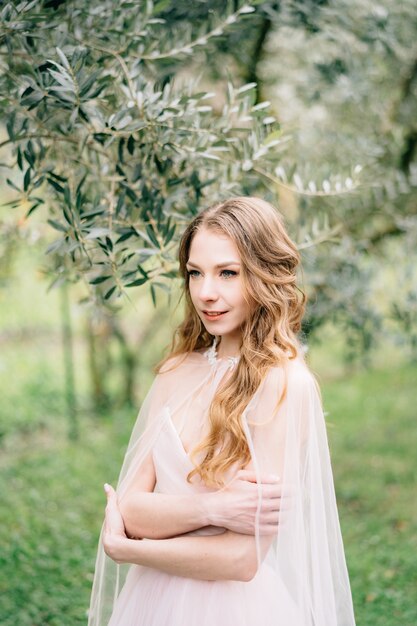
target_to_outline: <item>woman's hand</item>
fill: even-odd
[[[255,472],[250,470],[239,470],[233,480],[220,490],[206,495],[207,516],[211,524],[224,527],[232,531],[243,534],[254,534],[257,524],[256,515],[259,502],[259,489],[261,489],[262,497],[262,504],[258,520],[260,535],[271,535],[276,533],[282,504],[283,489],[278,476],[264,474],[260,476],[260,485],[257,484]]]
[[[103,486],[107,496],[107,504],[105,510],[105,519],[102,540],[105,553],[113,560],[119,563],[123,562],[123,549],[128,541],[125,530],[123,519],[119,509],[117,495],[114,489],[110,485],[106,484]]]

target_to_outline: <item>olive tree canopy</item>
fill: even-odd
[[[359,67],[331,57],[323,61],[330,34],[354,33],[361,55],[374,44],[369,38],[379,18],[371,12],[367,29],[360,30],[347,5],[343,14],[329,3],[227,2],[173,3],[168,0],[138,2],[37,0],[3,5],[1,13],[0,38],[0,107],[7,135],[2,144],[8,183],[16,194],[10,205],[27,216],[40,211],[56,234],[47,250],[56,285],[66,279],[86,281],[93,299],[113,304],[132,287],[148,283],[154,300],[157,288],[168,290],[177,273],[176,248],[185,223],[202,208],[229,195],[260,194],[278,204],[304,257],[311,302],[304,329],[310,333],[328,320],[341,320],[362,349],[369,346],[382,320],[369,297],[368,285],[372,272],[367,261],[377,243],[393,230],[403,235],[415,212],[410,201],[413,175],[412,150],[397,165],[383,169],[384,159],[356,149],[353,137],[346,158],[337,159],[328,147],[333,139],[328,127],[319,147],[328,160],[313,168],[293,146],[300,145],[279,125],[280,111],[276,100],[265,101],[263,93],[273,94],[274,75],[281,85],[300,69],[295,62],[313,37],[318,64],[310,48],[304,67],[320,71],[315,93],[308,74],[293,100],[310,108],[342,72],[354,83]],[[390,224],[389,193],[397,204],[406,198],[406,209],[401,222],[396,213]],[[355,103],[349,103],[345,123],[347,128]],[[297,32],[303,43],[297,48]],[[354,46],[350,57],[358,58]],[[304,152],[311,155],[311,144]]]

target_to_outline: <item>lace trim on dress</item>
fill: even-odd
[[[212,345],[202,354],[208,359],[210,365],[214,365],[223,360],[218,358],[216,349],[217,345],[217,339],[215,338]],[[229,364],[229,369],[233,369],[238,362],[240,357],[234,357],[230,356],[226,357]]]

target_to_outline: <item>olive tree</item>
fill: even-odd
[[[365,46],[379,16],[374,16],[362,33],[348,8],[327,3],[213,2],[202,3],[160,2],[25,2],[5,5],[2,10],[1,43],[2,76],[0,86],[2,115],[7,133],[2,149],[9,148],[11,173],[6,178],[17,194],[11,205],[17,210],[27,207],[26,216],[40,210],[56,234],[48,250],[55,285],[67,279],[85,281],[92,300],[114,305],[133,287],[148,284],[154,300],[158,289],[169,291],[178,271],[174,252],[185,223],[204,206],[233,194],[259,193],[278,203],[303,254],[311,304],[303,327],[311,334],[329,319],[345,324],[346,335],[354,348],[368,349],[382,320],[369,298],[367,254],[385,232],[370,226],[379,201],[387,218],[384,186],[380,184],[382,168],[376,169],[374,156],[360,150],[359,128],[354,125],[347,159],[328,149],[334,136],[330,122],[318,144],[326,158],[311,160],[312,150],[303,138],[310,159],[303,158],[297,134],[287,135],[278,121],[283,117],[272,87],[289,81],[297,68],[293,57],[308,52],[295,104],[303,99],[307,110],[335,82],[334,94],[344,94],[334,78],[342,66],[328,42],[336,32],[341,42],[350,34]],[[410,166],[397,185],[410,197]],[[291,47],[289,38],[298,43],[297,36],[316,45],[316,57],[307,46]],[[320,74],[313,91],[309,70]],[[346,129],[354,112],[354,101],[347,110]],[[345,73],[354,82],[356,65]],[[267,92],[273,104],[263,99]],[[279,55],[273,50],[278,40]]]

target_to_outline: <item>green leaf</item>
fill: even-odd
[[[162,12],[170,6],[171,2],[171,0],[158,0],[154,5],[152,11],[152,15],[157,15]]]
[[[63,224],[53,219],[48,219],[47,222],[55,229],[62,232],[66,233],[68,232],[68,228]]]
[[[167,232],[164,239],[164,245],[167,245],[172,239],[174,235],[176,228],[176,224],[174,224]]]
[[[106,300],[109,299],[116,289],[117,287],[117,285],[114,285],[108,290],[104,296],[105,301]]]
[[[150,285],[150,290],[152,301],[154,306],[156,306],[156,292],[155,288],[153,284]]]
[[[160,248],[160,245],[155,233],[153,226],[151,224],[147,224],[146,227],[146,232],[149,238],[154,245],[158,248]]]
[[[116,215],[120,215],[119,214],[124,204],[126,195],[126,190],[124,189],[123,188],[119,195],[115,210]]]
[[[144,277],[142,278],[136,279],[136,280],[125,285],[127,287],[133,287],[142,285],[148,281],[148,279]]]
[[[56,50],[59,56],[64,67],[68,70],[70,70],[70,66],[69,62],[67,58],[63,52],[59,47],[56,47]]]
[[[47,182],[57,191],[60,193],[64,193],[64,188],[58,183],[54,180],[50,178],[47,178]]]
[[[31,88],[22,93],[21,101],[22,106],[26,106],[30,110],[37,106],[44,97],[44,94],[40,91],[35,91]]]
[[[16,115],[14,110],[8,119],[6,123],[6,129],[10,140],[13,141],[15,137],[14,129],[15,115]]]
[[[25,216],[27,219],[42,203],[43,205],[43,200],[42,200],[34,203],[27,212]]]
[[[69,179],[66,177],[64,177],[51,170],[51,171],[48,172],[48,175],[61,182],[65,182]]]
[[[130,135],[128,139],[127,145],[127,149],[130,155],[133,155],[135,146],[135,141],[132,135]]]
[[[72,222],[71,215],[67,208],[66,209],[65,205],[61,208],[63,209],[63,213],[64,217],[68,223],[68,224],[72,226]]]
[[[133,229],[132,229],[127,232],[122,234],[115,242],[115,244],[118,244],[128,239],[134,235],[137,235],[136,231]]]
[[[7,178],[6,179],[7,184],[15,190],[19,192],[20,194],[21,190],[17,186],[11,179]]]
[[[123,152],[125,141],[124,137],[121,137],[118,144],[118,160],[122,163],[124,163],[124,157]]]
[[[51,254],[56,252],[60,252],[66,245],[66,243],[65,238],[61,238],[52,242],[46,249],[45,254]]]
[[[27,162],[31,168],[34,168],[35,164],[35,155],[31,141],[29,141],[27,145],[27,149],[25,150],[24,151],[23,155]]]
[[[239,94],[246,93],[246,92],[254,89],[257,87],[257,83],[256,82],[253,82],[245,84],[244,85],[237,89],[236,93]]]
[[[105,214],[105,209],[95,209],[90,211],[81,213],[81,216],[80,216],[82,220],[86,219],[90,219],[99,215],[101,215]]]
[[[128,131],[132,131],[130,132],[143,129],[146,125],[147,127],[147,122],[142,120],[138,120],[127,124],[123,127]]]
[[[89,280],[89,284],[93,284],[94,285],[99,284],[104,282],[110,278],[112,278],[112,276],[111,275],[107,275],[105,276],[99,276],[91,280]]]
[[[71,207],[71,195],[70,190],[68,186],[66,186],[64,190],[64,200],[67,206],[70,207]]]
[[[21,150],[19,146],[17,149],[17,164],[20,170],[23,171],[23,160]]]
[[[30,168],[28,168],[24,176],[23,187],[25,192],[27,191],[30,184],[31,178],[31,172]]]
[[[137,267],[137,268],[140,273],[147,279],[148,279],[148,273],[139,263]]]
[[[75,89],[74,83],[70,76],[65,73],[61,73],[51,69],[49,69],[49,72],[54,79],[65,89],[63,90],[69,91],[74,93]],[[60,89],[54,86],[54,91],[58,91]]]
[[[88,234],[86,234],[85,238],[89,240],[92,239],[98,239],[98,238],[107,236],[111,234],[110,230],[107,228],[100,227],[96,227],[88,231]]]

